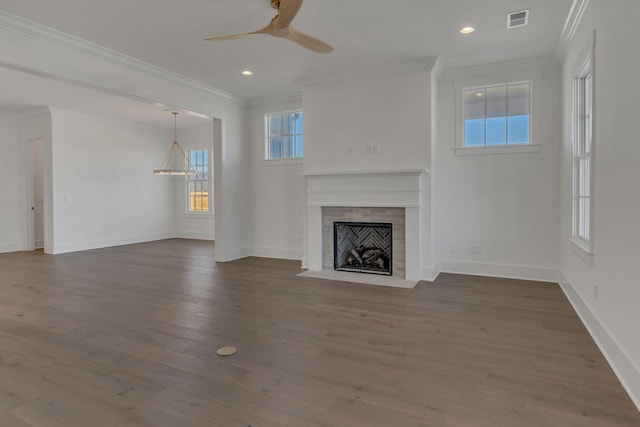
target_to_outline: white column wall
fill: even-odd
[[[560,177],[561,117],[560,68],[553,58],[535,59],[445,71],[439,81],[437,139],[434,151],[434,213],[435,257],[440,271],[556,281],[559,262],[558,237],[560,230],[560,190],[558,184]],[[457,126],[456,117],[456,86],[504,83],[527,80],[534,77],[532,98],[534,119],[534,142],[540,145],[540,152],[529,153],[469,155],[455,155]],[[479,246],[480,254],[472,254],[472,246]]]
[[[21,241],[20,226],[22,213],[20,209],[21,201],[20,193],[22,174],[19,165],[18,137],[17,120],[14,116],[4,113],[0,113],[0,159],[0,252],[18,251],[21,247]]]
[[[53,203],[54,233],[53,253],[58,253],[168,238],[175,235],[173,202],[174,198],[174,182],[170,176],[156,176],[152,172],[165,155],[173,136],[170,131],[89,117],[70,112],[52,110]]]
[[[640,91],[636,83],[640,62],[637,50],[636,20],[640,13],[640,2],[632,0],[592,0],[566,54],[563,65],[563,86],[564,126],[562,160],[562,230],[560,242],[564,289],[635,403],[640,409],[640,340],[638,336],[640,290],[637,265],[640,254],[638,243],[640,239],[640,199],[637,195],[640,181],[640,146],[638,142],[637,107]],[[593,64],[595,87],[594,181],[593,256],[587,256],[570,243],[572,231],[572,173],[573,79],[572,70],[578,58],[590,47],[595,29],[595,55]]]
[[[251,166],[252,214],[251,228],[252,234],[251,253],[256,256],[300,260],[302,256],[304,185],[302,174],[303,160],[296,159],[275,161],[265,161],[265,114],[302,109],[302,95],[298,93],[289,96],[259,100],[251,104],[249,115],[249,145]],[[307,115],[305,110],[305,127]]]
[[[186,238],[206,240],[215,240],[215,205],[214,200],[215,196],[214,191],[215,182],[213,180],[214,171],[213,170],[214,163],[213,154],[213,121],[203,119],[205,125],[187,129],[179,130],[178,140],[185,151],[208,149],[210,150],[210,172],[213,186],[209,190],[209,198],[211,211],[208,213],[193,213],[189,214],[187,211],[186,190],[186,183],[184,177],[174,177],[175,187],[175,208],[176,236],[182,238]]]

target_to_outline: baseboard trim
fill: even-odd
[[[90,241],[54,243],[49,253],[45,248],[45,253],[58,254],[109,247],[154,241],[175,238],[175,233],[171,232],[166,233],[156,233],[137,236],[117,237],[105,239],[101,239]]]
[[[20,244],[16,242],[12,242],[14,243],[4,243],[0,244],[0,253],[16,252],[21,250]]]
[[[251,251],[253,256],[267,258],[283,259],[294,260],[302,260],[302,249],[292,248],[263,247],[253,247]]]
[[[437,278],[440,273],[440,262],[436,262],[433,266],[429,267],[423,267],[421,273],[421,280],[429,281],[433,281]]]
[[[177,238],[191,239],[198,240],[206,240],[211,241],[215,240],[215,235],[214,233],[200,232],[177,232],[176,235]]]
[[[558,283],[558,270],[553,268],[538,267],[482,263],[447,260],[441,260],[437,262],[437,269],[438,273],[447,273],[466,274],[493,277],[540,281]]]
[[[238,248],[230,249],[225,251],[225,258],[224,262],[232,261],[247,257],[252,255],[251,249],[246,247],[242,247],[244,248]]]
[[[580,295],[571,282],[561,270],[559,273],[559,281],[561,288],[576,312],[610,365],[617,377],[635,405],[640,411],[640,369],[635,365],[598,317],[590,308]]]

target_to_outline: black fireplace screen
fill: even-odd
[[[347,271],[387,275],[392,275],[392,223],[384,223],[339,222],[334,222],[334,269],[340,271]]]

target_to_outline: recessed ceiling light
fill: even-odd
[[[479,97],[479,98],[484,96],[484,93],[482,92],[477,92],[475,96],[478,97]]]
[[[248,70],[245,70],[240,73],[244,76],[252,76],[254,73],[252,71]]]
[[[461,34],[469,34],[474,32],[475,30],[475,28],[470,26],[467,26],[460,29],[460,31]]]

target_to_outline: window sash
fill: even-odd
[[[468,88],[462,90],[463,98],[462,102],[464,123],[463,134],[463,147],[470,147],[520,145],[531,144],[531,82],[522,82],[499,85]]]
[[[592,201],[593,125],[593,86],[591,64],[588,59],[578,73],[576,78],[575,113],[576,128],[574,146],[574,237],[590,245],[592,237]]]
[[[270,160],[291,159],[302,158],[304,144],[303,125],[304,119],[302,110],[300,110],[286,112],[267,114],[265,118],[266,127],[265,132],[265,159]]]
[[[203,149],[201,150],[190,150],[186,152],[191,167],[198,172],[194,175],[188,175],[185,177],[186,203],[186,209],[187,213],[194,214],[208,213],[210,210],[210,199],[209,160],[209,149]]]

